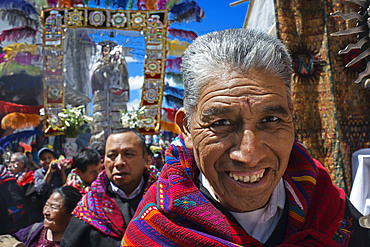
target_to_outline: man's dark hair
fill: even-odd
[[[123,133],[132,132],[134,133],[139,137],[140,141],[141,148],[143,151],[143,158],[147,152],[146,149],[145,139],[144,136],[143,136],[138,132],[134,129],[128,128],[118,128],[120,129],[113,130],[112,134],[119,134]]]
[[[99,152],[100,155],[103,156],[105,155],[105,144],[103,142],[99,141],[95,141],[91,143],[88,147],[89,149],[93,149]]]
[[[52,192],[57,193],[59,193],[63,198],[63,204],[69,213],[73,213],[72,212],[82,197],[79,191],[75,188],[71,186],[65,186],[57,188]]]
[[[87,166],[92,164],[97,165],[101,161],[101,157],[99,153],[95,149],[87,148],[88,149],[84,149],[79,152],[73,157],[73,161],[72,164],[73,168],[76,168],[82,172],[82,173],[86,171],[87,170]]]

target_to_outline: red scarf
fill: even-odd
[[[262,246],[262,244],[224,215],[200,192],[193,182],[196,175],[194,158],[192,153],[187,150],[180,135],[171,145],[166,152],[166,162],[159,179],[149,190],[139,206],[133,219],[129,225],[121,244],[127,246],[225,246]],[[287,169],[283,177],[285,185],[289,208],[289,218],[284,241],[281,246],[305,245],[316,246],[340,246],[332,239],[340,226],[340,221],[344,218],[345,196],[344,192],[333,185],[329,175],[321,164],[310,157],[308,153],[299,143],[295,142],[291,154]]]
[[[107,193],[107,187],[110,182],[104,169],[99,175],[97,179],[93,182],[91,187],[91,191],[86,194],[77,205],[73,212],[75,216],[86,222],[105,234],[117,238],[122,238],[126,228],[122,214],[116,202]],[[153,184],[156,181],[157,177],[154,177],[146,171],[144,171],[148,173],[148,181],[144,190],[144,195],[152,183]]]

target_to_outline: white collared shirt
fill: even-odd
[[[116,186],[114,183],[110,182],[110,183],[112,187],[113,192],[120,196],[121,198],[126,199],[132,199],[136,197],[136,196],[140,194],[142,188],[144,183],[144,180],[142,176],[141,179],[141,180],[138,186],[130,195],[131,196],[127,196],[126,193]]]
[[[286,196],[284,184],[282,177],[274,190],[268,203],[265,207],[249,212],[237,213],[239,212],[230,212],[249,235],[261,242],[265,243],[271,235],[278,223],[283,211],[285,203]],[[211,186],[205,177],[201,172],[199,178],[203,186],[208,190],[211,195],[215,200],[219,201],[215,195]]]

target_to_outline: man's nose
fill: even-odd
[[[116,157],[114,165],[116,166],[121,165],[125,165],[125,163],[124,156],[120,154],[119,153],[117,157]]]
[[[260,160],[264,158],[266,154],[264,145],[260,142],[258,135],[253,131],[248,129],[243,132],[240,143],[238,145],[231,149],[230,154],[230,158],[235,161],[242,163],[249,166],[256,166]]]

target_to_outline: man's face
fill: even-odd
[[[285,85],[281,79],[266,73],[259,73],[252,71],[246,75],[235,72],[229,73],[226,77],[210,82],[203,90],[200,96],[198,105],[192,117],[189,128],[183,132],[186,146],[194,151],[195,159],[198,167],[208,180],[219,202],[229,210],[238,212],[251,211],[263,207],[267,202],[286,169],[294,140],[294,134],[292,118],[288,105]]]
[[[54,158],[52,154],[52,153],[45,151],[41,153],[40,158],[40,163],[41,167],[42,167],[46,170],[50,169],[49,168],[50,163],[54,160]]]
[[[141,146],[139,137],[134,132],[125,132],[127,133],[113,134],[108,137],[106,144],[106,151],[104,164],[106,173],[110,181],[111,181],[118,187],[125,192],[128,197],[131,194],[139,184],[145,167],[146,155],[143,158],[143,151]]]
[[[24,163],[18,160],[17,156],[16,155],[12,155],[11,158],[10,162],[8,166],[8,170],[13,174],[15,175],[19,173],[23,170],[24,166]]]
[[[77,169],[77,174],[85,184],[90,185],[97,177],[101,170],[101,164],[100,162],[97,164],[89,164],[84,172],[81,172],[81,171]]]

